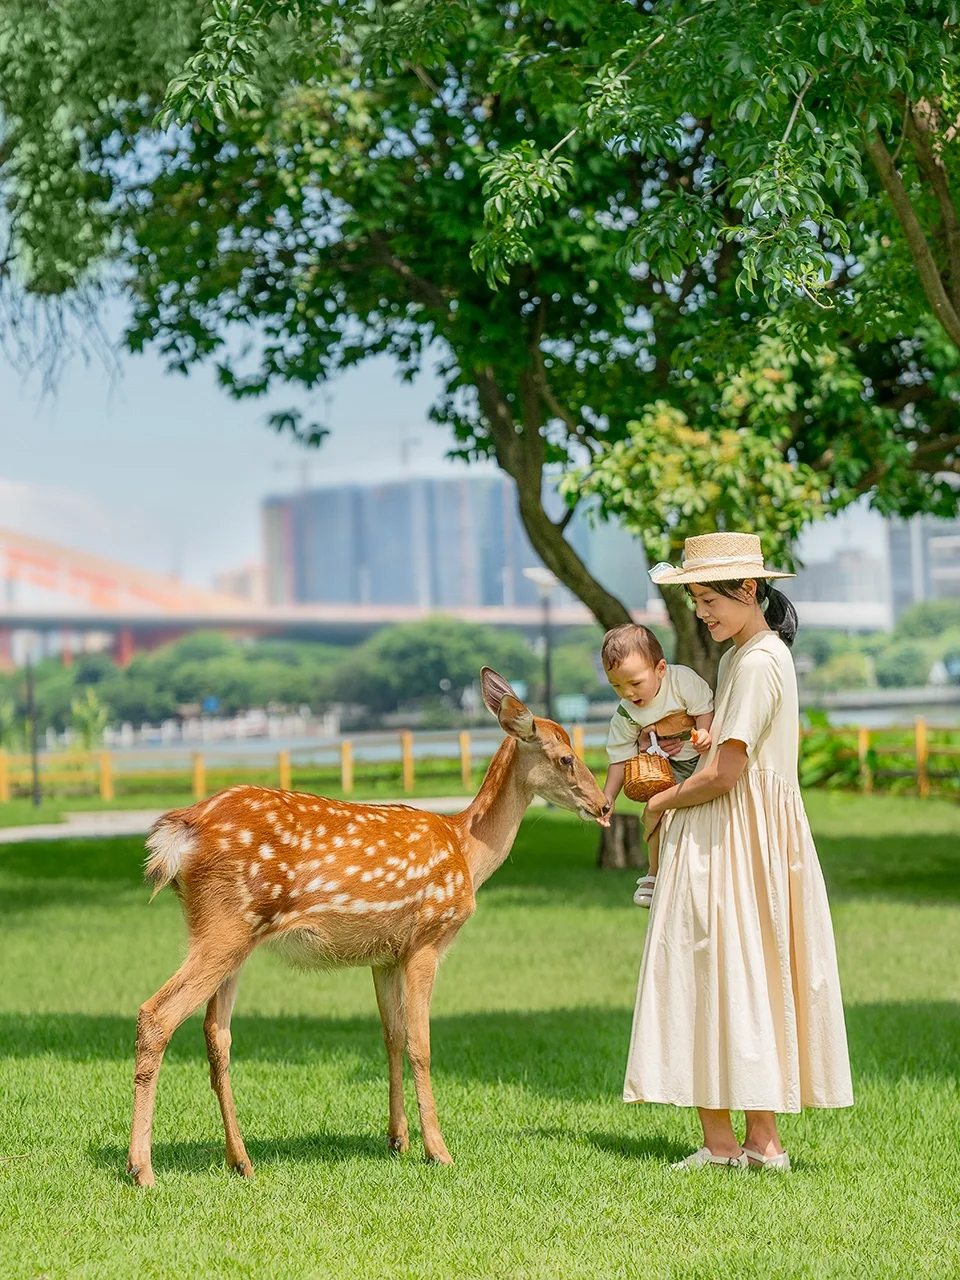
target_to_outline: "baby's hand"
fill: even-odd
[[[702,755],[709,749],[712,743],[712,737],[709,729],[693,729],[691,736],[691,742],[697,752]]]

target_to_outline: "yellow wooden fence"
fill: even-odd
[[[47,755],[41,759],[40,780],[42,789],[99,795],[104,802],[114,801],[118,776],[122,778],[127,789],[134,790],[136,781],[156,781],[157,771],[121,771],[116,768],[116,759],[107,749],[91,753],[71,752]],[[856,733],[856,749],[842,754],[859,759],[859,780],[862,791],[871,792],[876,784],[870,762],[872,746],[886,756],[907,756],[912,762],[909,772],[914,776],[917,795],[927,797],[930,793],[930,762],[932,757],[960,757],[960,746],[930,743],[927,722],[920,716],[913,725],[912,743],[882,743],[882,735],[903,730],[885,730],[830,728],[827,732],[839,735]],[[13,755],[0,749],[0,803],[8,802],[14,794],[27,794],[31,785],[31,761],[28,755]],[[196,800],[207,797],[207,760],[202,752],[193,752],[189,774],[167,773],[173,791],[181,784],[189,785]],[[416,785],[415,735],[407,729],[399,734],[399,755],[403,791],[410,794]],[[472,734],[465,729],[458,734],[460,779],[465,791],[469,791],[475,779]],[[340,741],[340,781],[343,794],[351,794],[355,788],[354,746],[350,740]],[[282,789],[292,789],[295,781],[291,752],[286,748],[275,755],[275,780]],[[584,726],[575,726],[570,737],[576,755],[585,759]],[[826,732],[820,729],[801,731],[801,739],[809,734]],[[217,773],[226,772],[224,766],[217,766]]]

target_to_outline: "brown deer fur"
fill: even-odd
[[[415,1083],[426,1158],[450,1163],[438,1123],[430,1080],[429,1007],[438,960],[475,908],[474,892],[507,857],[525,810],[534,794],[593,818],[604,819],[607,802],[591,773],[573,754],[567,733],[553,721],[536,719],[497,673],[485,667],[480,676],[485,701],[508,735],[495,754],[477,796],[465,811],[448,818],[401,805],[355,804],[302,793],[237,785],[193,806],[164,815],[150,833],[145,873],[155,892],[170,883],[179,898],[189,929],[189,952],[179,971],[138,1011],[134,1111],[128,1169],[138,1186],[152,1185],[151,1130],[157,1079],[164,1050],[177,1027],[206,1001],[204,1029],[213,1087],[223,1116],[228,1164],[247,1177],[253,1172],[237,1123],[229,1076],[230,1022],[240,968],[256,946],[269,941],[294,963],[325,968],[371,965],[390,1069],[388,1144],[396,1152],[409,1146],[402,1088],[402,1057],[405,1044]]]

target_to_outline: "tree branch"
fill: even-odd
[[[948,286],[954,308],[960,311],[960,224],[952,197],[942,155],[934,151],[928,140],[929,129],[925,128],[917,118],[913,111],[908,108],[906,129],[914,148],[918,165],[933,190],[940,212],[941,225],[949,264]]]
[[[936,318],[950,340],[960,351],[960,315],[947,292],[923,230],[905,187],[882,138],[878,132],[866,140],[866,148],[875,166],[902,228],[922,286]]]
[[[377,231],[370,234],[370,242],[374,249],[374,260],[381,265],[386,267],[405,282],[414,298],[435,310],[449,311],[449,296],[432,282],[420,276],[393,251],[386,237],[382,232]]]

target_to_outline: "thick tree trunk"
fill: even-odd
[[[648,864],[646,845],[641,838],[641,829],[639,816],[635,814],[614,814],[609,828],[601,828],[597,854],[597,866],[602,869],[620,869],[633,868],[646,871]]]
[[[587,606],[606,630],[632,620],[625,606],[593,577],[564,535],[564,525],[552,521],[543,507],[542,495],[545,442],[541,432],[543,407],[541,379],[535,369],[535,349],[530,368],[520,377],[520,396],[524,417],[522,425],[515,421],[512,408],[497,382],[491,366],[475,371],[474,377],[482,408],[488,423],[498,464],[517,484],[520,517],[532,545],[548,569]]]
[[[683,587],[674,586],[659,588],[676,635],[676,650],[674,659],[677,664],[692,667],[715,691],[719,660],[727,645],[714,642],[709,632],[690,607]]]

